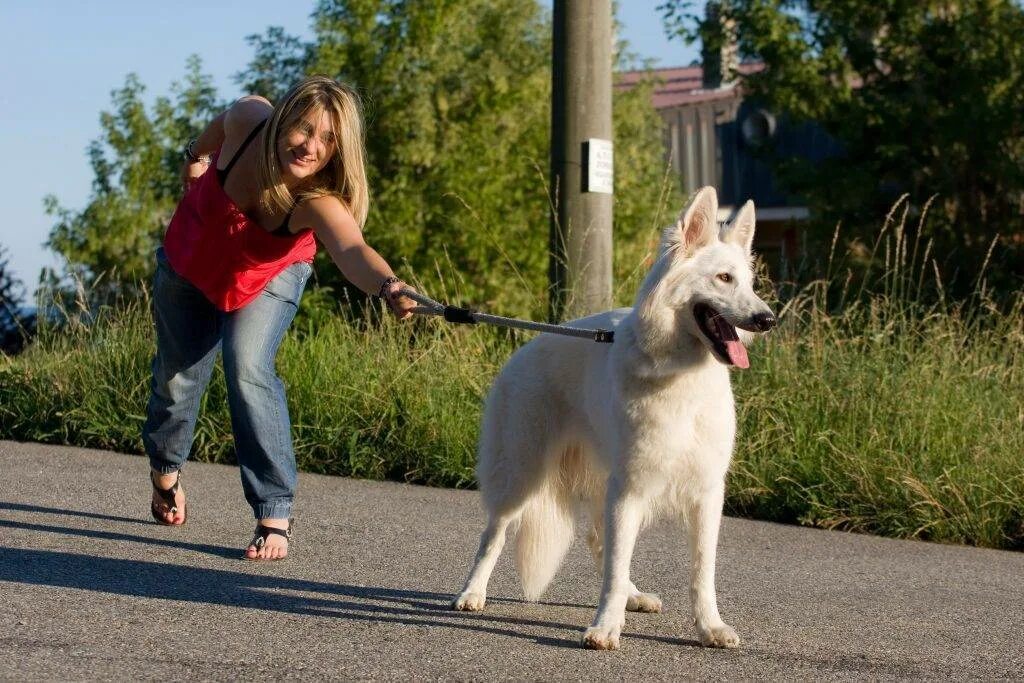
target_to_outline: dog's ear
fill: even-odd
[[[755,208],[752,201],[748,200],[742,207],[726,232],[723,241],[740,246],[747,254],[751,253],[755,229]]]
[[[699,248],[713,243],[717,238],[717,210],[718,206],[716,190],[709,186],[700,189],[684,212],[682,212],[676,225],[670,229],[672,239],[667,241],[675,242],[687,255],[691,254]]]

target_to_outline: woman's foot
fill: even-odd
[[[245,552],[245,558],[251,560],[280,560],[287,556],[291,532],[291,521],[287,519],[260,519],[258,523],[255,535]]]
[[[185,495],[180,483],[180,471],[164,474],[151,469],[151,482],[153,486],[151,509],[154,518],[161,524],[179,526],[185,523],[187,517],[185,505]]]

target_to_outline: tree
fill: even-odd
[[[921,211],[931,196],[937,196],[925,228],[950,266],[977,265],[998,232],[1006,238],[1001,255],[1006,270],[1024,276],[1021,248],[1012,253],[1012,240],[1024,231],[1024,78],[1024,10],[1013,0],[731,0],[721,3],[723,16],[734,22],[742,54],[763,62],[765,68],[741,79],[747,93],[793,121],[815,121],[842,143],[844,155],[814,167],[806,161],[767,154],[788,190],[807,199],[823,223],[832,227],[841,220],[847,235],[867,235],[898,197],[906,192],[912,211]],[[662,5],[670,27],[689,41],[713,36],[717,29],[693,14],[691,0],[670,0]]]
[[[5,245],[0,245],[0,352],[13,355],[21,351],[35,333],[35,314],[28,313],[21,307],[25,296],[25,289],[23,283],[11,273]]]
[[[496,308],[509,313],[543,315],[547,303],[548,157],[550,131],[550,21],[536,0],[321,0],[312,16],[314,39],[306,43],[275,27],[249,39],[255,58],[237,78],[245,92],[261,94],[274,101],[305,74],[323,73],[357,86],[364,100],[371,204],[366,238],[408,277],[418,278],[436,298],[464,298],[482,304],[502,298]],[[51,197],[47,207],[58,219],[49,244],[67,259],[68,271],[105,295],[129,293],[151,272],[151,254],[178,199],[177,174],[179,149],[221,107],[195,59],[176,98],[160,98],[151,115],[142,104],[143,87],[133,75],[114,96],[114,112],[103,114],[104,136],[89,149],[95,177],[93,198],[83,212],[66,211]],[[649,86],[616,96],[616,273],[629,274],[679,203],[677,185],[665,177],[660,120],[650,103]],[[317,261],[318,284],[339,290],[345,285],[323,251]]]
[[[249,37],[258,55],[238,80],[254,91],[293,79],[300,60],[306,59],[305,73],[325,73],[357,86],[366,103],[368,163],[374,203],[366,230],[372,243],[387,255],[402,255],[416,275],[438,292],[446,286],[479,303],[501,298],[500,308],[542,314],[546,300],[546,241],[550,191],[546,184],[550,138],[550,21],[535,0],[321,0],[313,14],[314,42],[304,45],[271,29],[264,37]],[[648,234],[668,218],[665,205],[679,202],[675,182],[665,179],[660,120],[650,104],[650,90],[641,88],[616,97],[616,207],[617,274],[624,275],[635,266]],[[319,268],[321,283],[334,279],[331,268]]]

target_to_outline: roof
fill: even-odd
[[[703,89],[703,66],[688,66],[619,72],[616,87],[627,89],[647,79],[655,80],[656,84],[652,99],[655,108],[659,110],[686,104],[708,102],[739,97],[739,93],[734,83],[720,88]],[[755,72],[763,68],[763,64],[758,62],[740,64],[738,71],[744,75]]]

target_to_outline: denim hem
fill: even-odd
[[[180,471],[183,465],[159,463],[152,458],[150,458],[150,463],[151,469],[156,471],[163,475],[165,475]]]
[[[253,507],[254,517],[256,520],[265,519],[291,519],[292,503],[267,503],[258,505]]]

